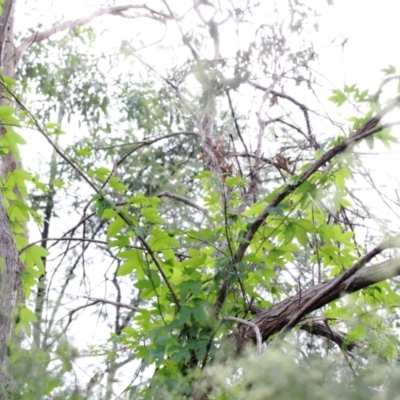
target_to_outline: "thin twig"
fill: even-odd
[[[72,237],[68,237],[48,238],[48,237],[30,243],[19,250],[19,254],[21,254],[28,249],[33,246],[44,241],[72,241],[89,242],[103,244],[108,245],[108,242],[100,240],[88,238],[80,237],[82,238]]]
[[[166,197],[174,199],[182,202],[192,207],[197,209],[203,213],[204,215],[208,216],[209,214],[208,210],[202,207],[188,199],[184,197],[179,195],[173,194],[167,191],[164,191],[159,193],[154,197]]]

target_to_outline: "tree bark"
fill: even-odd
[[[0,400],[5,400],[7,397],[4,388],[4,383],[7,379],[7,368],[9,357],[8,343],[12,338],[13,318],[17,303],[18,284],[20,280],[18,272],[18,252],[4,207],[2,195],[0,194],[0,278],[0,369]]]
[[[22,291],[21,286],[19,256],[11,227],[7,216],[2,194],[0,191],[0,286],[0,366],[1,370],[0,375],[0,400],[7,400],[7,392],[6,385],[9,378],[7,372],[7,368],[9,360],[9,354],[8,343],[12,340],[13,334],[13,321],[19,295]],[[3,74],[12,77],[15,75],[15,70],[17,61],[16,52],[13,40],[15,0],[6,0],[3,6],[3,12],[0,18],[0,67]],[[1,159],[1,175],[3,178],[20,165],[19,163],[11,152]],[[8,96],[2,91],[0,94],[0,105],[4,105],[9,104]],[[0,134],[4,135],[6,131],[5,125],[0,125]]]
[[[400,275],[400,256],[381,263],[361,269],[348,279],[338,285],[334,285],[334,282],[340,280],[341,275],[316,285],[274,305],[270,309],[259,310],[251,321],[258,326],[264,341],[268,339],[273,335],[281,331],[298,311],[313,298],[316,298],[328,285],[332,287],[332,290],[328,292],[313,305],[309,312],[314,311],[349,293],[355,292],[369,286]],[[256,337],[254,329],[246,325],[240,325],[231,336],[237,350],[240,354],[248,343],[252,343],[256,344]]]

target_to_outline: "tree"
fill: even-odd
[[[399,258],[394,255],[400,238],[388,228],[361,242],[370,213],[351,187],[362,165],[355,148],[361,143],[379,141],[387,145],[397,141],[389,132],[395,124],[386,118],[399,105],[400,97],[381,102],[385,88],[397,79],[395,67],[385,70],[386,77],[375,95],[352,85],[334,89],[329,101],[337,105],[352,104],[357,112],[348,123],[337,123],[321,112],[313,68],[316,63],[316,52],[305,33],[315,30],[314,10],[297,2],[282,2],[273,6],[247,2],[215,4],[196,0],[184,11],[163,0],[152,7],[145,5],[108,6],[82,17],[33,32],[14,45],[14,1],[5,0],[0,23],[2,82],[2,199],[0,208],[1,254],[4,264],[1,273],[0,361],[4,368],[0,398],[115,398],[117,370],[136,362],[136,374],[129,370],[127,394],[132,398],[158,398],[168,392],[172,398],[229,398],[238,390],[238,396],[256,398],[257,382],[240,378],[242,356],[268,348],[285,348],[287,343],[297,343],[303,352],[291,356],[301,361],[309,334],[338,345],[345,356],[369,347],[377,357],[390,361],[398,356],[384,327],[398,321],[387,309],[398,304],[398,296],[387,280],[400,274]],[[112,336],[107,346],[92,349],[92,355],[105,350],[105,369],[96,365],[86,383],[67,384],[79,352],[66,335],[79,312],[96,306],[113,308]],[[142,46],[126,37],[119,47],[118,58],[96,47],[96,32],[88,26],[106,14],[126,20],[149,18],[157,35],[161,26],[168,28],[157,44],[180,43],[158,51],[169,60],[159,66],[148,50],[155,39],[147,32]],[[27,173],[21,166],[17,144],[22,142],[13,125],[32,127],[41,134],[53,151],[47,172]],[[78,270],[82,271],[82,286],[95,284],[100,274],[94,267],[107,261],[103,284],[112,283],[113,295],[100,297],[87,292],[68,306],[68,291]],[[86,132],[63,146],[60,136],[74,117]],[[387,338],[379,346],[364,328],[377,322],[376,306],[382,307],[380,335]],[[41,240],[29,244],[25,227],[29,217],[41,224]],[[318,339],[306,354],[322,354],[322,339]],[[54,236],[50,235],[54,221],[61,221],[63,230]],[[256,13],[269,15],[261,24],[250,22]],[[28,359],[37,368],[29,377],[24,369]],[[221,364],[227,366],[228,375],[212,376]],[[70,224],[66,209],[81,217]],[[72,31],[58,42],[53,35],[68,30]],[[25,203],[27,182],[31,182],[30,201]],[[62,261],[49,261],[56,251],[60,251]],[[46,106],[34,104],[38,95],[44,97]],[[316,126],[321,126],[330,133],[316,135]],[[233,31],[239,43],[236,49],[231,47]],[[298,328],[305,334],[297,337],[288,334]],[[43,381],[33,389],[30,380],[39,380]],[[355,365],[362,369],[366,362],[364,358]]]

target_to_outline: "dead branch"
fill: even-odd
[[[306,124],[307,130],[307,135],[313,148],[317,150],[319,147],[316,141],[315,137],[312,132],[309,115],[309,109],[302,103],[293,98],[293,97],[281,92],[278,92],[274,90],[270,90],[258,84],[253,82],[249,82],[250,85],[257,89],[265,91],[269,91],[273,96],[286,99],[287,100],[298,106],[303,113]]]

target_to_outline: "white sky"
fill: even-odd
[[[400,69],[400,53],[398,49],[398,37],[397,33],[399,9],[399,2],[395,0],[366,1],[358,0],[334,0],[334,6],[326,9],[320,20],[320,25],[322,36],[326,35],[332,39],[340,35],[349,39],[344,48],[343,61],[339,37],[336,43],[336,52],[333,47],[329,47],[321,56],[330,68],[330,75],[336,73],[335,83],[340,86],[343,82],[343,75],[347,84],[357,83],[361,86],[374,90],[380,82],[379,70],[389,64],[395,65]]]

